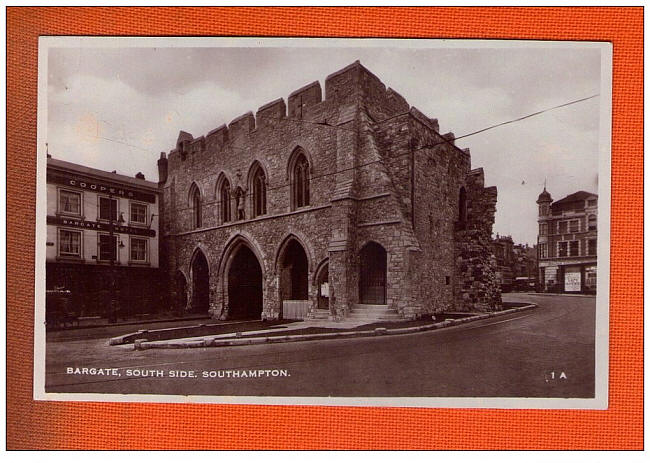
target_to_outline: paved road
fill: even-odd
[[[510,301],[531,301],[540,305],[537,309],[430,332],[385,337],[216,348],[134,351],[131,346],[108,346],[106,338],[47,342],[47,392],[107,392],[114,393],[294,396],[331,396],[516,397],[594,397],[594,352],[595,298],[511,294],[503,298]],[[218,371],[225,376],[227,370],[246,371],[255,370],[258,377],[220,378]],[[110,372],[118,376],[83,374],[82,368],[115,368]],[[163,378],[127,376],[129,371],[153,374],[163,374]],[[193,371],[197,378],[169,377],[179,371]],[[67,374],[67,368],[79,368],[82,374]],[[211,372],[218,377],[203,378]]]

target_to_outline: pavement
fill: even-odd
[[[150,349],[166,349],[212,347],[226,347],[273,343],[320,340],[331,340],[343,337],[347,338],[407,334],[439,329],[485,319],[505,316],[534,308],[534,303],[523,306],[504,310],[498,312],[480,313],[468,313],[466,317],[449,319],[437,322],[425,323],[418,326],[400,327],[398,322],[387,322],[385,327],[380,327],[372,329],[353,329],[370,324],[366,320],[344,320],[340,321],[320,320],[310,320],[288,323],[259,330],[226,333],[217,335],[188,337],[170,340],[152,341],[135,340],[133,348],[137,350]],[[277,333],[288,332],[314,328],[334,329],[338,331],[327,333],[295,334],[280,335]]]
[[[106,337],[52,341],[47,342],[45,383],[47,392],[198,395],[220,396],[407,397],[593,397],[595,372],[594,348],[596,302],[594,298],[519,294],[505,294],[504,301],[537,303],[536,309],[433,330],[401,335],[278,343],[216,348],[134,350],[132,345],[108,346]],[[264,372],[255,378],[241,377],[242,371]],[[96,369],[109,369],[116,374],[100,375]]]

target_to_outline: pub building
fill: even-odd
[[[538,209],[538,246],[539,286],[542,291],[547,292],[596,294],[597,286],[597,233],[598,195],[584,191],[576,192],[554,202],[549,192],[544,189],[537,199]]]
[[[153,313],[160,309],[159,246],[159,200],[157,183],[147,181],[140,172],[134,177],[104,171],[52,158],[48,154],[47,165],[47,222],[46,267],[47,313],[50,320],[53,312],[61,310],[60,298],[49,296],[62,293],[66,297],[65,310],[67,316],[106,318],[110,321]]]

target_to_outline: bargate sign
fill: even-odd
[[[114,195],[151,203],[155,203],[155,195],[113,185],[100,183],[68,175],[48,172],[47,177],[47,182],[57,184],[94,191],[100,193]]]
[[[77,228],[91,229],[105,232],[109,232],[109,223],[96,222],[55,216],[47,216],[47,225],[56,225]],[[113,224],[113,233],[120,233],[132,235],[155,237],[156,233],[153,229],[117,225]]]

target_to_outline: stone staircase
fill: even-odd
[[[330,315],[330,311],[329,310],[321,309],[315,309],[317,310],[312,310],[307,316],[308,321],[309,320],[329,320]]]
[[[353,304],[350,313],[347,315],[346,320],[372,323],[373,322],[388,321],[398,321],[402,319],[396,310],[390,310],[387,305]],[[307,320],[330,320],[330,310],[318,309],[316,310],[312,310],[307,316]]]
[[[402,319],[396,310],[388,309],[387,305],[356,304],[355,304],[353,304],[350,312],[347,317],[349,320],[355,320],[372,322],[383,321],[397,321]]]

